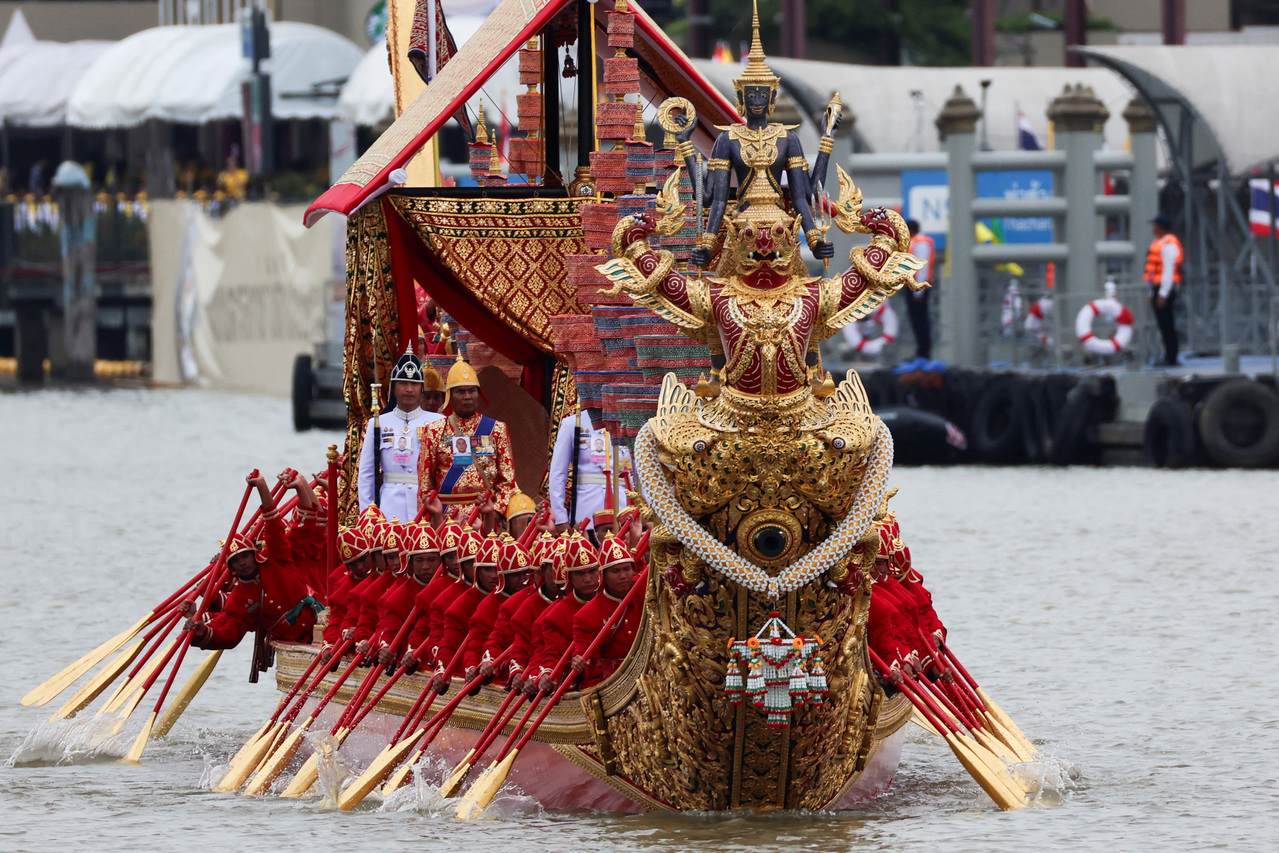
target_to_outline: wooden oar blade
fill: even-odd
[[[1037,753],[1037,749],[1016,723],[1003,710],[983,689],[977,688],[976,692],[988,710],[1003,726],[1012,736],[1018,740],[1024,752],[1033,758]]]
[[[137,673],[136,677],[121,685],[120,691],[109,700],[100,713],[109,713],[127,708],[127,713],[121,713],[124,718],[128,717],[140,702],[144,695],[143,687],[157,669],[168,660],[170,651],[179,640],[175,639],[170,642],[167,647],[153,655],[144,667]]]
[[[381,789],[381,796],[386,799],[397,790],[404,785],[413,769],[424,753],[424,749],[420,747],[392,773]]]
[[[986,792],[1000,809],[1005,811],[1016,810],[1024,807],[1024,799],[1019,799],[1010,786],[991,771],[971,750],[971,746],[963,741],[958,735],[950,734],[945,738],[956,757],[982,789]]]
[[[45,681],[25,695],[20,702],[23,707],[32,705],[43,706],[49,702],[96,665],[123,646],[148,624],[153,615],[149,613],[132,627],[106,641]]]
[[[228,793],[237,790],[256,768],[262,757],[270,747],[279,724],[268,721],[248,740],[228,763],[228,767],[221,780],[211,789],[215,792]],[[253,760],[256,754],[257,759]]]
[[[280,798],[300,798],[308,792],[318,777],[319,767],[319,752],[314,752],[308,758],[290,782],[280,794]]]
[[[126,755],[121,759],[121,763],[139,765],[144,750],[149,740],[158,715],[153,710]]]
[[[470,788],[457,807],[456,818],[463,820],[468,820],[481,815],[490,804],[505,782],[519,750],[513,748],[501,762],[490,766]]]
[[[443,798],[451,798],[456,795],[473,765],[472,760],[476,752],[472,748],[464,759],[455,767],[447,779],[440,787],[438,793]]]
[[[258,796],[266,793],[297,752],[306,729],[312,720],[308,719],[304,724],[293,731],[270,755],[247,785],[244,793],[251,796]]]
[[[357,806],[395,770],[410,752],[417,737],[411,737],[393,745],[389,745],[383,751],[356,780],[346,787],[338,798],[338,808],[344,811],[349,811]]]
[[[143,641],[139,639],[121,653],[108,665],[61,706],[49,719],[66,719],[72,717],[91,703],[115,681],[134,659],[143,647]]]
[[[206,657],[192,674],[179,693],[160,716],[152,733],[152,738],[161,738],[166,736],[210,676],[220,659],[223,650],[216,650]]]

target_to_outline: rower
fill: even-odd
[[[471,584],[456,596],[443,615],[443,626],[435,652],[435,673],[433,684],[438,688],[446,685],[445,672],[456,653],[467,639],[472,618],[481,605],[496,589],[499,577],[498,572],[502,541],[495,532],[489,534],[482,543],[474,561],[474,572]]]
[[[574,468],[571,488],[576,494],[575,524],[585,520],[588,528],[593,527],[596,513],[606,508],[608,483],[604,468],[611,467],[611,442],[604,429],[595,427],[589,409],[584,408],[577,414],[564,418],[560,423],[548,473],[548,493],[558,533],[567,530],[569,523],[569,507],[573,502],[570,492],[570,463]],[[617,447],[619,465],[626,470],[630,464],[629,451],[621,447]],[[615,509],[619,512],[626,506],[625,489],[616,489],[619,493]],[[571,451],[575,431],[578,437],[576,457]]]
[[[378,663],[385,667],[393,664],[403,649],[391,645],[413,608],[418,597],[434,579],[442,563],[438,539],[435,530],[428,524],[418,522],[408,526],[402,541],[401,560],[405,568],[405,579],[385,593],[379,602],[378,645]]]
[[[359,611],[353,622],[356,654],[364,655],[376,647],[377,629],[380,618],[380,599],[403,578],[399,556],[401,529],[397,518],[378,526],[377,532],[382,546],[381,554],[385,569],[372,575],[353,588],[348,605],[348,614],[354,615],[355,605],[358,601]]]
[[[515,488],[515,472],[510,439],[506,424],[480,413],[481,393],[478,375],[459,355],[448,375],[445,406],[452,410],[446,417],[428,424],[422,434],[423,451],[418,462],[420,496],[436,491],[442,505],[461,506],[478,502],[485,517],[485,530],[492,530],[496,513],[505,512]],[[442,519],[435,517],[436,507],[428,505],[436,524]]]
[[[544,533],[532,550],[533,561],[538,567],[529,586],[533,588],[511,618],[511,640],[509,644],[511,651],[506,664],[508,688],[512,690],[521,689],[524,676],[528,671],[536,648],[537,622],[546,610],[560,598],[566,581],[563,560],[563,546],[567,537],[555,538],[548,533]],[[497,671],[495,662],[506,649],[491,637],[486,647],[479,671],[484,677],[492,677]]]
[[[615,624],[609,637],[589,660],[583,656],[635,583],[647,583],[647,570],[638,573],[634,556],[621,539],[606,534],[599,555],[602,590],[578,611],[573,620],[573,654],[571,665],[574,672],[584,673],[583,686],[590,686],[611,676],[626,658],[641,624],[644,600],[638,597],[631,601],[625,612]]]
[[[322,661],[327,661],[332,655],[334,647],[343,639],[342,634],[352,587],[367,577],[372,568],[371,546],[368,540],[358,528],[342,528],[339,534],[337,548],[341,566],[330,575],[328,622],[323,631]]]
[[[430,376],[432,384],[439,385],[439,376],[434,370],[424,371],[422,362],[409,347],[394,366],[391,375],[391,386],[397,406],[366,422],[359,458],[358,497],[361,511],[374,504],[380,507],[384,515],[409,520],[418,517],[418,467],[421,432],[431,422],[441,420],[444,416],[421,408],[425,384]],[[381,490],[375,494],[378,470],[381,474]],[[380,429],[380,446],[376,434]],[[374,453],[375,444],[380,450]]]
[[[260,632],[272,639],[288,642],[310,642],[316,614],[324,608],[311,594],[300,573],[292,562],[292,551],[286,530],[264,477],[257,475],[245,479],[258,491],[261,500],[264,546],[240,533],[234,534],[228,544],[226,566],[234,581],[220,612],[204,615],[198,623],[189,618],[185,626],[192,631],[193,644],[203,649],[228,649],[236,647],[249,631]],[[314,507],[313,493],[305,478],[296,472],[281,474],[281,481],[297,492],[299,506]],[[196,612],[195,601],[188,599],[179,604],[180,612],[189,616]]]
[[[474,584],[475,563],[484,540],[479,535],[468,527],[463,529],[457,546],[458,574],[454,581],[443,588],[430,604],[429,632],[421,643],[412,643],[410,654],[416,649],[419,653],[414,659],[418,665],[423,662],[433,663],[438,659],[437,651],[443,639],[445,627],[445,614],[459,596]]]
[[[509,535],[502,538],[498,556],[496,589],[480,603],[473,613],[469,624],[463,661],[467,682],[474,678],[491,640],[501,647],[498,651],[499,656],[512,641],[510,620],[531,590],[527,585],[534,568],[532,555]]]
[[[534,500],[519,489],[516,484],[505,513],[507,532],[513,538],[518,540],[533,520],[537,508]]]
[[[573,620],[579,610],[595,596],[600,586],[599,554],[579,532],[573,531],[565,546],[563,561],[567,576],[569,593],[545,611],[535,627],[535,639],[540,625],[540,647],[536,649],[531,667],[536,676],[527,679],[524,688],[526,693],[548,692],[555,687],[551,674],[563,653],[573,644]]]
[[[429,636],[432,626],[432,606],[439,596],[458,582],[461,576],[458,552],[464,536],[463,527],[450,521],[435,531],[440,550],[441,566],[432,579],[416,596],[414,602],[417,609],[417,616],[409,634],[406,651],[400,661],[400,665],[416,669],[417,663],[411,652],[422,645]]]

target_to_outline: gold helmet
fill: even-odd
[[[516,486],[514,491],[509,501],[505,515],[508,522],[520,516],[524,515],[533,514],[536,510],[536,504],[534,499],[525,494]]]
[[[480,382],[476,373],[470,364],[464,360],[460,352],[447,374],[447,381],[444,388],[445,392],[445,407],[449,404],[451,389],[458,387],[480,387]]]
[[[441,392],[445,390],[445,385],[444,380],[436,369],[430,366],[426,366],[423,371],[423,382],[424,390]]]
[[[770,88],[769,114],[773,114],[779,78],[768,68],[760,37],[757,1],[754,6],[752,25],[752,39],[744,70],[733,82],[737,98],[737,107],[739,114],[745,116],[745,89],[749,86],[760,86]]]

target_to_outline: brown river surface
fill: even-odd
[[[136,619],[208,560],[235,510],[248,469],[318,471],[335,432],[294,433],[285,400],[207,392],[113,390],[0,394],[0,586],[0,851],[233,850],[665,851],[884,850],[1279,850],[1279,472],[1013,468],[902,468],[894,472],[898,518],[957,654],[1050,759],[1041,768],[1060,803],[1008,814],[998,812],[940,741],[911,726],[895,784],[887,794],[847,813],[632,815],[545,813],[526,792],[504,792],[483,820],[462,823],[424,786],[345,814],[314,801],[211,794],[207,779],[258,727],[276,704],[272,676],[247,684],[249,643],[229,653],[170,736],[149,746],[141,768],[120,764],[144,713],[116,740],[103,740],[91,722],[44,723],[54,706],[21,708],[25,691]]]

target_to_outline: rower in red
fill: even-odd
[[[635,557],[624,542],[610,534],[605,534],[599,553],[602,590],[579,610],[573,620],[573,656],[571,663],[573,671],[584,674],[583,686],[591,686],[609,677],[621,666],[632,646],[640,626],[643,612],[643,598],[638,595],[626,605],[626,611],[610,629],[605,640],[589,659],[585,657],[586,652],[635,584],[647,583],[647,570],[637,572]]]
[[[310,642],[316,615],[324,607],[312,596],[303,574],[293,562],[291,543],[265,479],[259,475],[245,478],[258,492],[262,507],[263,543],[255,542],[242,533],[233,535],[228,549],[227,568],[234,580],[219,612],[205,614],[198,623],[188,618],[186,625],[193,633],[193,644],[204,649],[234,649],[248,632],[263,632],[270,639],[292,642]],[[286,471],[280,479],[298,493],[298,506],[313,511],[315,502],[310,486],[299,473]],[[195,601],[188,599],[179,606],[181,612],[189,616],[196,611]]]

